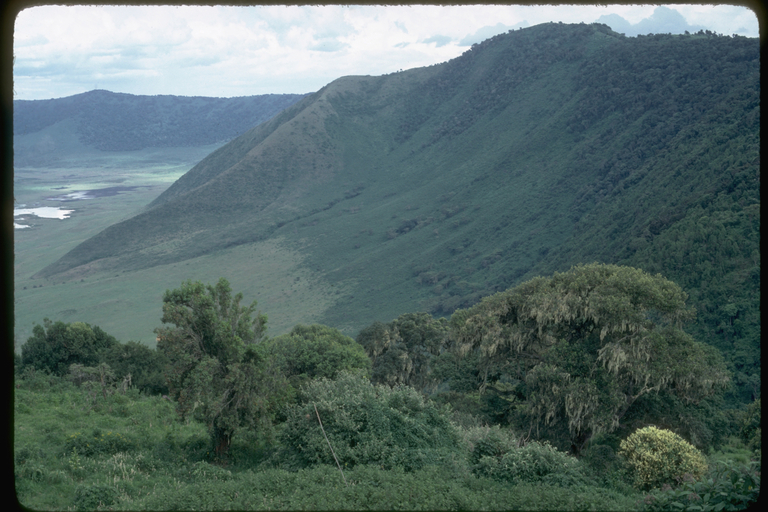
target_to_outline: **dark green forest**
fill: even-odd
[[[245,509],[742,510],[758,499],[760,488],[760,43],[756,39],[707,33],[626,37],[603,25],[546,24],[495,36],[444,64],[376,77],[345,77],[304,98],[210,154],[138,214],[89,238],[39,273],[39,277],[64,281],[149,268],[273,239],[303,254],[303,265],[338,290],[321,321],[272,335],[257,303],[246,304],[225,279],[208,285],[192,279],[163,294],[156,348],[117,339],[95,326],[44,319],[15,360],[15,475],[20,502],[36,509]]]
[[[216,509],[332,509],[741,510],[757,500],[760,490],[760,398],[745,408],[727,408],[722,400],[732,378],[718,349],[696,340],[683,329],[693,316],[686,294],[676,283],[631,267],[591,264],[531,280],[454,313],[449,320],[424,313],[406,313],[388,323],[374,322],[354,340],[325,325],[296,326],[289,334],[267,337],[268,320],[253,303],[246,306],[224,278],[214,285],[189,281],[165,293],[156,350],[131,342],[123,344],[94,325],[43,321],[16,356],[15,475],[18,500],[32,509],[177,510]]]

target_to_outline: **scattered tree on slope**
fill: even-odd
[[[225,454],[233,436],[243,427],[252,428],[269,425],[276,409],[287,397],[288,391],[284,377],[273,369],[259,344],[264,338],[267,319],[265,315],[258,314],[252,319],[256,306],[255,300],[249,307],[241,306],[242,293],[232,297],[229,283],[223,278],[214,286],[188,281],[178,289],[165,291],[162,322],[176,326],[157,328],[158,348],[170,361],[167,374],[169,388],[182,418],[192,417],[207,425],[217,455]]]

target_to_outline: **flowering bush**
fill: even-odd
[[[707,464],[703,455],[695,447],[673,432],[650,426],[638,430],[621,442],[619,453],[626,460],[634,475],[634,483],[637,488],[644,489],[659,488],[665,485],[679,484],[687,474],[697,480],[702,477],[707,470]]]

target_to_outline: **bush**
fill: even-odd
[[[88,511],[108,507],[114,504],[118,496],[118,491],[113,487],[102,484],[95,484],[90,486],[80,485],[76,488],[74,500],[74,506],[76,510],[84,510]]]
[[[105,433],[98,429],[94,429],[90,435],[85,435],[80,432],[75,432],[68,437],[65,443],[64,453],[69,454],[75,452],[80,455],[85,456],[93,456],[99,454],[104,454],[113,455],[119,452],[127,452],[135,449],[135,442],[118,432],[108,431]]]
[[[732,511],[743,510],[756,503],[760,493],[760,475],[755,462],[747,464],[736,464],[729,462],[719,462],[712,467],[705,478],[697,481],[690,478],[685,479],[682,485],[678,489],[666,488],[646,495],[643,501],[644,510],[651,511],[674,510],[721,511]]]
[[[469,454],[469,460],[470,464],[478,464],[481,458],[486,456],[499,458],[516,448],[517,442],[511,431],[503,430],[497,425],[492,427],[476,427],[465,430],[464,435]]]
[[[113,369],[118,380],[122,380],[129,375],[131,376],[131,385],[148,394],[167,394],[168,392],[164,371],[167,361],[163,353],[133,341],[129,341],[123,344],[118,343],[103,352],[102,359]]]
[[[585,477],[581,474],[578,461],[573,457],[556,449],[547,443],[541,443],[533,441],[519,448],[515,448],[499,456],[482,455],[474,468],[474,472],[478,475],[516,484],[521,483],[533,483],[540,482],[562,487],[585,483]]]
[[[36,392],[41,392],[57,390],[63,391],[71,389],[75,386],[70,381],[57,375],[51,374],[46,370],[40,370],[36,369],[32,366],[25,366],[17,376],[15,382],[17,389],[21,389]]]
[[[282,372],[288,377],[294,387],[298,388],[307,381],[316,378],[334,379],[340,371],[346,370],[351,371],[359,370],[367,374],[370,373],[371,363],[362,346],[353,339],[344,335],[337,329],[317,324],[308,326],[297,325],[287,334],[281,335],[264,342],[267,354],[273,356]]]
[[[619,453],[628,463],[633,474],[635,486],[641,489],[659,488],[665,484],[673,485],[681,482],[687,474],[697,479],[704,475],[707,469],[706,460],[699,450],[676,434],[670,431],[650,426],[636,431],[621,443]]]
[[[301,404],[289,407],[285,426],[280,437],[284,453],[277,455],[290,466],[303,467],[319,464],[335,464],[334,457],[328,446],[329,441],[341,466],[351,467],[360,464],[374,464],[389,469],[397,466],[409,471],[431,464],[441,463],[450,452],[458,452],[460,444],[457,430],[450,422],[447,409],[441,408],[410,387],[374,386],[365,376],[343,372],[335,381],[324,379],[309,382],[302,393]],[[322,422],[328,441],[319,425],[315,405]]]
[[[54,323],[46,318],[43,325],[34,325],[33,334],[22,347],[22,364],[40,370],[45,370],[59,376],[67,375],[70,365],[75,363],[87,366],[94,366],[98,363],[100,354],[118,343],[116,339],[102,330],[97,326],[91,327],[88,323],[76,322],[69,324],[59,321]]]
[[[746,407],[740,422],[739,436],[750,450],[761,451],[761,399],[759,398]]]

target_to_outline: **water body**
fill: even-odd
[[[77,191],[59,196],[47,198],[48,201],[72,201],[90,199],[113,196],[123,192],[131,191],[141,187],[139,186],[116,186],[107,188],[79,191]]]
[[[123,192],[128,192],[143,187],[137,186],[116,186],[99,189],[77,191],[58,196],[46,198],[47,201],[55,201],[62,202],[84,200],[114,196]],[[14,217],[26,215],[31,215],[43,218],[61,219],[59,220],[67,219],[74,210],[65,210],[58,207],[37,207],[33,208],[14,208]],[[23,229],[31,227],[31,226],[14,222],[14,229]]]
[[[29,215],[36,216],[42,218],[46,218],[63,220],[69,218],[69,215],[75,210],[64,210],[57,207],[38,207],[34,208],[22,208],[14,209],[14,217]],[[31,226],[14,222],[14,229],[21,229],[28,228]]]

